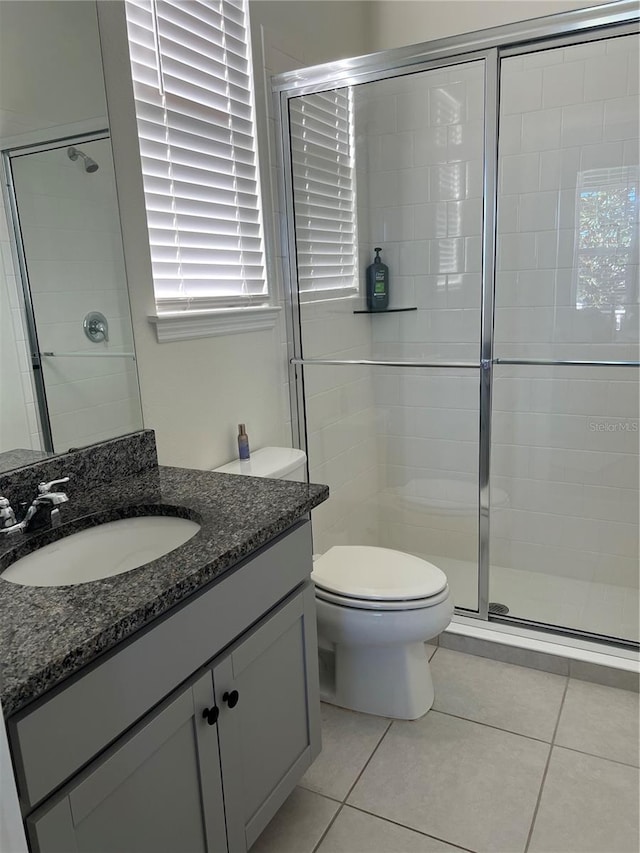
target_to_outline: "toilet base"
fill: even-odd
[[[426,650],[423,642],[384,646],[335,645],[333,667],[327,667],[326,650],[324,663],[325,677],[321,677],[321,697],[324,701],[357,711],[391,718],[411,720],[421,717],[431,708],[434,700],[434,690]]]

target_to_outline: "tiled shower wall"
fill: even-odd
[[[496,292],[495,353],[496,357],[595,360],[638,360],[638,39],[629,36],[504,60],[501,110],[498,280]],[[636,368],[496,368],[493,431],[493,486],[509,494],[510,507],[492,520],[492,564],[615,586],[638,588],[638,380]],[[625,255],[617,262],[626,283],[616,311],[607,293],[607,272],[597,277],[597,293],[586,305],[579,291],[580,241],[585,235],[605,256],[617,248]],[[597,185],[604,210],[622,184],[628,203],[630,245],[625,249],[624,225],[612,230],[603,211],[595,220],[585,218],[584,189]],[[637,607],[620,612],[621,636],[637,634]]]
[[[110,143],[109,138],[80,145],[83,150],[99,163],[98,172],[86,173],[80,160],[73,162],[67,156],[65,147],[21,158],[13,167],[23,240],[41,351],[58,353],[85,352],[90,355],[133,351],[133,344]],[[135,364],[132,358],[65,357],[55,358],[44,357],[43,362],[48,404],[55,449],[61,451],[130,432],[141,427],[140,405]],[[84,316],[91,310],[101,311],[109,321],[109,343],[94,344],[85,336],[82,325]]]

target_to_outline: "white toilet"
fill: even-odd
[[[415,719],[426,713],[433,705],[434,691],[424,643],[444,630],[451,621],[453,606],[446,576],[438,567],[417,557],[394,550],[367,546],[335,546],[314,560],[312,579],[315,583],[321,668],[321,696],[323,700],[358,711],[401,719]],[[303,481],[306,455],[298,449],[267,447],[252,453],[250,460],[233,462],[214,470],[221,472]]]

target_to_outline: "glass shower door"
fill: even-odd
[[[447,573],[457,607],[478,610],[479,500],[478,496],[480,351],[481,330],[484,121],[484,60],[475,60],[290,99],[289,112],[296,247],[297,355],[303,380],[307,447],[311,480],[329,483],[332,497],[313,513],[314,550],[321,554],[334,544],[377,545],[415,554],[440,566]],[[365,295],[366,272],[377,246],[390,272],[389,310],[370,312]]]
[[[638,642],[638,368],[638,221],[638,37],[623,36],[574,46],[537,51],[504,59],[501,68],[497,276],[496,280],[492,441],[491,600],[508,606],[510,617]]]

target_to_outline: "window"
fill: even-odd
[[[314,301],[318,299],[352,295],[358,293],[358,277],[354,127],[352,88],[347,88],[293,99],[290,103],[290,118],[299,293],[301,301]]]
[[[127,25],[156,302],[159,313],[265,305],[268,301],[265,276],[246,0],[126,0]]]
[[[580,172],[577,192],[576,289],[575,305],[578,310],[591,309],[611,316],[617,333],[624,330],[626,312],[637,299],[638,175],[636,167],[613,167]]]

